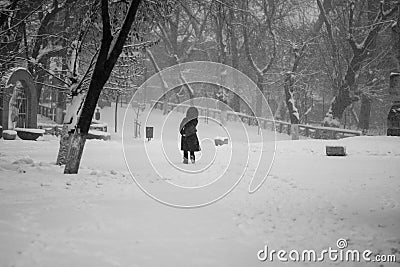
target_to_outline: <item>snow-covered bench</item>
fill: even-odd
[[[45,133],[45,130],[41,129],[23,128],[15,128],[15,130],[17,133],[18,137],[22,139],[23,140],[29,140],[34,141],[36,140]]]
[[[87,138],[88,139],[97,139],[106,141],[111,139],[111,137],[110,133],[102,131],[94,130],[89,130],[89,132]]]
[[[2,132],[2,136],[4,140],[15,140],[17,135],[17,132],[13,130],[5,130]]]

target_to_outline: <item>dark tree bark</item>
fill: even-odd
[[[238,43],[238,39],[236,33],[236,29],[237,31],[235,24],[234,24],[236,20],[235,11],[232,9],[229,10],[230,23],[229,27],[230,33],[230,43],[231,51],[232,63],[232,67],[235,69],[239,69],[239,58]],[[232,109],[236,112],[240,112],[240,98],[238,92],[237,93],[238,88],[235,88],[235,92],[233,94],[232,101],[232,105],[231,103]],[[235,79],[238,77],[234,76],[233,78]],[[238,82],[234,82],[235,86]]]
[[[296,46],[291,48],[294,55],[294,59],[293,64],[291,71],[290,71],[285,74],[284,81],[285,100],[288,110],[291,124],[296,125],[300,123],[300,117],[298,109],[295,102],[294,93],[295,73],[297,73],[299,66],[305,50],[307,46],[307,43],[304,43],[300,48]],[[315,34],[317,33],[312,33]]]
[[[39,102],[45,79],[46,73],[43,68],[38,65],[45,66],[46,68],[49,64],[49,59],[52,57],[61,56],[65,55],[67,49],[65,45],[62,48],[53,50],[42,55],[40,51],[48,45],[48,35],[52,33],[55,29],[52,26],[55,20],[60,13],[70,8],[78,0],[67,0],[64,4],[60,5],[58,1],[54,1],[53,4],[52,10],[43,17],[40,23],[40,25],[33,43],[33,47],[31,55],[32,58],[38,60],[36,61],[40,64],[36,65],[29,63],[28,66],[29,71],[31,72],[37,82],[37,94],[38,98],[37,101]],[[58,29],[62,32],[66,29]],[[65,44],[65,40],[59,41]]]
[[[68,73],[70,92],[74,100],[81,91],[82,83],[81,81],[85,79],[92,67],[89,67],[86,73],[80,81],[79,77],[78,65],[79,59],[79,52],[82,48],[83,41],[87,28],[92,21],[93,14],[98,11],[96,7],[98,3],[94,2],[91,7],[87,11],[85,15],[91,19],[85,21],[81,26],[79,31],[77,39],[73,41],[67,51],[65,59],[63,62],[63,70]],[[68,126],[69,123],[66,118],[63,118],[63,127],[61,133],[60,140],[60,144],[56,164],[59,165],[64,165],[67,163],[70,141],[71,143],[72,134],[69,133],[70,130]],[[65,22],[67,26],[70,21],[67,13]],[[96,55],[93,55],[92,62],[94,61]],[[66,106],[66,102],[62,104]],[[67,108],[67,114],[69,111]],[[66,100],[64,96],[65,102]]]
[[[389,94],[393,96],[399,97],[400,95],[400,5],[398,9],[397,19],[396,23],[392,25],[392,38],[393,42],[392,53],[393,62],[394,61],[396,66],[392,71],[392,73],[390,77],[390,81]]]
[[[367,133],[368,130],[372,107],[372,101],[373,101],[372,97],[365,92],[361,92],[361,102],[360,113],[358,123],[358,128],[362,129],[363,133]],[[367,0],[368,19],[370,24],[374,23],[375,18],[374,11],[378,9],[380,3],[376,1],[372,0]],[[377,40],[374,39],[371,41],[370,50],[373,54],[376,50]],[[373,86],[372,82],[374,78],[368,70],[367,75],[367,81],[368,79],[367,85]],[[353,108],[352,110],[353,114],[354,112]]]
[[[203,34],[206,30],[207,20],[209,13],[205,13],[203,21],[199,22],[196,18],[187,2],[183,1],[175,7],[173,15],[165,18],[167,19],[158,23],[158,27],[161,33],[160,36],[164,43],[169,60],[169,66],[173,66],[185,62],[185,60],[189,58],[196,45],[203,42]],[[186,91],[191,100],[194,96],[194,92],[189,83],[188,85],[182,73],[180,73],[178,78],[185,84],[180,88],[182,89],[177,95],[178,100],[180,101],[180,94]],[[166,92],[163,98],[164,104],[164,114],[168,113],[167,104],[169,100],[170,94],[164,81],[162,81],[162,85],[165,89],[164,92]],[[188,30],[188,25],[182,25],[185,12],[188,17],[192,30]],[[156,72],[160,73],[161,69],[154,59],[150,58],[154,67]],[[186,28],[183,35],[181,34],[182,26]],[[190,41],[194,36],[195,40]],[[162,80],[162,75],[160,77]]]
[[[33,1],[33,3],[22,3],[19,1],[13,1],[9,7],[13,11],[9,12],[1,12],[1,17],[2,15],[0,27],[2,37],[6,36],[6,38],[1,38],[8,41],[0,44],[0,57],[1,61],[0,68],[0,72],[10,68],[14,66],[14,62],[17,57],[25,57],[21,50],[25,27],[25,21],[42,5],[37,1]]]
[[[69,139],[68,139],[70,143],[68,147],[68,152],[66,165],[64,171],[65,174],[77,174],[79,169],[80,162],[83,154],[83,150],[86,142],[87,134],[82,134],[77,131],[76,131],[70,135]]]
[[[278,120],[284,120],[287,112],[287,109],[285,108],[286,102],[287,101],[283,100],[283,97],[280,97],[278,103],[277,101],[277,106],[275,111],[274,114],[274,118]]]
[[[395,61],[396,67],[392,71],[390,75],[390,79],[389,92],[392,98],[392,105],[388,113],[387,120],[387,136],[399,136],[400,132],[397,128],[400,118],[398,111],[400,104],[400,44],[400,5],[398,8],[397,19],[396,23],[392,27],[392,41],[393,39],[392,56],[394,63]]]
[[[59,150],[57,156],[56,164],[59,165],[65,165],[67,160],[68,150],[70,142],[70,137],[72,137],[68,134],[68,130],[66,125],[63,125],[63,126],[60,137],[60,145]]]
[[[226,46],[225,42],[224,41],[224,33],[223,35],[224,22],[225,12],[223,3],[219,2],[218,4],[217,2],[217,11],[214,19],[215,21],[215,29],[216,39],[218,46],[218,62],[224,64],[226,64],[227,59]]]
[[[256,100],[256,116],[262,117],[262,100],[266,94],[265,85],[265,80],[264,75],[268,73],[271,69],[276,59],[277,52],[276,43],[276,39],[275,34],[273,30],[272,25],[276,11],[275,2],[272,0],[268,0],[269,9],[268,11],[265,7],[264,12],[266,17],[266,21],[269,33],[272,38],[273,45],[272,50],[272,54],[264,68],[260,69],[255,62],[252,55],[250,51],[250,44],[248,32],[246,27],[247,23],[248,15],[244,14],[243,20],[244,22],[243,33],[245,53],[251,67],[256,74],[257,78],[257,82],[256,83],[260,91],[257,91]],[[248,0],[244,0],[243,3],[243,9],[248,11]],[[263,5],[266,7],[267,5]]]
[[[284,81],[285,99],[287,107],[289,112],[290,120],[291,124],[298,124],[300,123],[299,114],[298,110],[295,104],[295,100],[293,94],[293,90],[294,76],[293,72],[287,72],[285,75]]]
[[[0,29],[3,29],[3,27],[7,22],[9,18],[9,13],[7,12],[1,12],[0,15]],[[10,5],[6,7],[6,9],[11,10],[15,10],[16,7],[19,1],[20,0],[13,0]]]
[[[362,94],[361,101],[361,107],[360,111],[359,122],[358,127],[364,131],[362,132],[364,132],[368,131],[369,127],[370,117],[371,111],[372,99],[368,96],[366,94]]]
[[[300,123],[300,117],[299,113],[294,96],[294,91],[295,75],[298,71],[300,64],[308,45],[307,41],[300,46],[296,45],[291,48],[294,58],[293,64],[291,70],[285,74],[284,79],[284,84],[285,100],[288,110],[291,124],[296,125]],[[320,12],[319,16],[313,27],[308,34],[308,39],[312,39],[315,38],[321,29],[327,11],[328,12],[331,10],[332,6],[331,0],[326,0],[322,2],[318,0],[318,4],[324,12]]]
[[[326,115],[323,122],[323,126],[332,127],[339,127],[340,123],[339,119],[342,118],[343,114],[347,107],[348,107],[354,102],[359,100],[358,96],[354,96],[350,93],[350,89],[347,87],[341,87],[338,93],[334,98]]]
[[[65,168],[64,173],[69,174],[74,174],[78,173],[80,162],[82,156],[85,143],[93,116],[100,94],[114,67],[122,50],[136,16],[141,0],[132,0],[127,12],[124,22],[114,43],[111,29],[108,5],[108,0],[101,0],[101,14],[103,27],[101,44],[100,49],[90,82],[89,87],[77,125],[76,129],[72,135],[68,156],[68,160]]]
[[[370,52],[379,33],[385,20],[395,12],[398,8],[393,8],[387,11],[384,11],[384,5],[382,2],[372,25],[364,38],[361,42],[356,42],[354,31],[354,23],[355,2],[350,2],[349,10],[348,29],[349,37],[348,42],[353,54],[347,67],[346,72],[343,78],[338,77],[338,92],[332,101],[331,106],[323,121],[323,126],[340,127],[340,121],[346,108],[360,99],[360,92],[357,91],[357,83],[356,78],[366,60],[370,58],[372,54]],[[319,4],[320,12],[324,14],[324,22],[330,39],[332,43],[332,50],[335,54],[337,50],[332,32],[328,29],[332,29],[332,25],[320,3],[320,0],[317,0]]]
[[[151,62],[156,73],[157,73],[160,80],[162,91],[163,89],[163,98],[162,96],[163,104],[163,113],[165,116],[168,112],[168,108],[169,92],[168,85],[165,81],[163,77],[162,73],[152,53],[149,49],[146,49],[146,52]]]

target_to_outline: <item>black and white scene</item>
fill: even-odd
[[[380,267],[400,266],[400,0],[0,0],[0,267],[89,267],[181,267],[325,266]]]

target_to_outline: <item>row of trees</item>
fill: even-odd
[[[162,40],[163,47],[159,49],[157,55],[161,60],[160,66],[165,67],[181,62],[196,60],[209,60],[227,64],[244,72],[254,80],[267,98],[277,119],[288,117],[292,123],[296,124],[304,120],[313,113],[316,105],[321,102],[331,103],[320,120],[327,126],[339,127],[346,113],[350,114],[357,127],[368,130],[371,115],[372,103],[382,102],[374,107],[379,110],[383,103],[388,103],[387,95],[390,72],[398,72],[397,48],[393,44],[398,35],[399,1],[351,0],[315,0],[295,1],[273,0],[234,0],[200,1],[181,0],[168,17],[156,22],[156,28],[152,34]],[[240,111],[240,101],[233,94],[229,102],[234,110]],[[261,104],[259,96],[255,98],[256,113],[261,114]],[[388,109],[382,109],[380,113],[386,115]]]
[[[12,1],[0,1],[1,13],[0,27],[1,73],[15,66],[26,66],[34,77],[39,95],[49,76],[58,80],[63,84],[60,91],[68,91],[70,105],[67,109],[64,126],[57,163],[66,164],[65,173],[77,173],[84,146],[94,112],[100,95],[104,88],[109,88],[109,95],[114,90],[119,91],[133,85],[135,78],[140,75],[138,70],[140,58],[136,52],[153,45],[153,42],[146,42],[145,37],[152,29],[152,23],[153,17],[168,13],[169,0],[161,3],[136,1],[125,1],[91,0],[40,1],[14,0]],[[62,59],[63,71],[60,75],[55,75],[51,69],[50,58],[58,57]],[[129,76],[129,81],[122,81]],[[126,66],[132,64],[132,69]]]
[[[58,163],[66,164],[65,173],[76,173],[95,108],[100,95],[121,94],[122,90],[138,85],[142,80],[144,64],[140,57],[148,56],[154,72],[179,63],[197,60],[205,60],[223,63],[240,70],[253,79],[269,102],[276,118],[281,119],[288,118],[294,125],[302,122],[317,109],[318,103],[333,99],[322,120],[324,125],[339,127],[344,115],[348,111],[360,128],[368,129],[374,101],[388,102],[387,93],[390,72],[400,72],[399,29],[399,0],[378,1],[372,0],[181,0],[152,1],[141,0],[0,0],[0,73],[4,72],[13,66],[26,65],[36,80],[39,95],[49,76],[59,81],[60,92],[68,90],[68,101],[72,103],[66,117],[63,137],[61,141]],[[227,103],[236,111],[242,111],[242,103],[237,94],[232,94]],[[50,66],[51,58],[61,58],[62,70],[60,75],[55,75]],[[189,97],[197,95],[196,86],[186,86],[179,91]],[[262,115],[261,97],[253,96],[256,115]],[[376,110],[382,106],[375,105]]]

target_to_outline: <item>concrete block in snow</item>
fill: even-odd
[[[221,146],[225,144],[228,144],[228,137],[216,137],[214,138],[215,146]]]
[[[342,146],[326,146],[326,155],[329,156],[346,156],[346,147]]]

